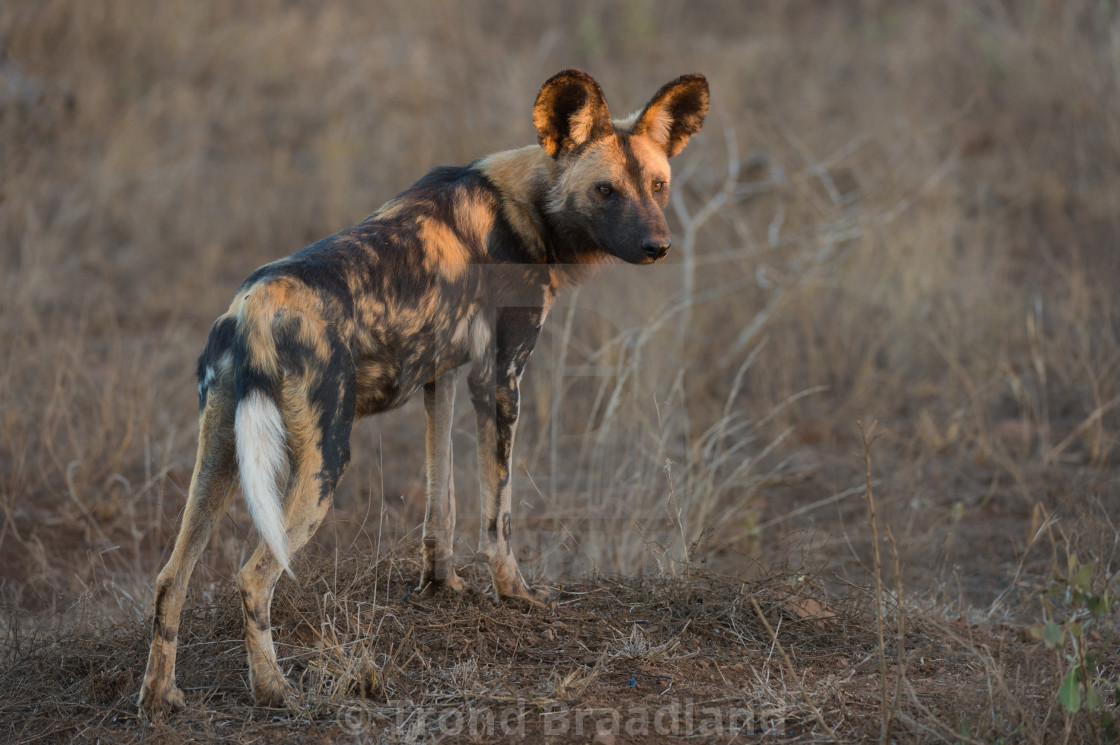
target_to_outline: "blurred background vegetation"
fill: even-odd
[[[453,2],[31,0],[0,5],[0,572],[6,609],[43,610],[111,577],[124,612],[143,616],[152,579],[170,548],[193,462],[196,431],[194,364],[210,324],[253,268],[362,219],[429,169],[535,141],[530,108],[541,82],[564,67],[580,67],[599,79],[617,116],[639,108],[662,83],[688,71],[708,75],[714,105],[704,131],[676,161],[671,223],[678,246],[668,268],[608,270],[557,310],[527,380],[514,487],[528,573],[547,581],[572,573],[681,572],[697,560],[734,575],[777,562],[828,564],[841,578],[865,577],[871,539],[860,498],[863,473],[857,421],[880,423],[872,467],[881,516],[898,536],[906,580],[935,599],[986,605],[1000,599],[1040,533],[1111,566],[1120,495],[1118,433],[1120,422],[1120,200],[1120,17],[1115,2],[1038,0],[944,3],[691,0],[553,3]],[[415,539],[423,505],[423,411],[416,403],[356,427],[354,459],[319,547]],[[455,433],[464,562],[474,541],[473,415],[460,404]],[[239,500],[204,561],[203,575],[228,577],[247,553],[248,518]]]

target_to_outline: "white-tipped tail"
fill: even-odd
[[[279,408],[264,392],[257,390],[248,394],[238,405],[235,417],[236,450],[243,491],[254,523],[262,539],[267,544],[282,567],[290,574],[285,524],[282,506],[283,496],[279,487],[279,481],[287,466],[285,430]]]

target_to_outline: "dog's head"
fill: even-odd
[[[600,252],[630,263],[647,264],[662,260],[669,251],[671,239],[664,215],[670,188],[669,158],[680,152],[702,125],[709,106],[709,86],[702,75],[685,75],[663,86],[642,109],[626,119],[613,121],[598,82],[588,75],[575,69],[556,74],[543,85],[533,111],[540,146],[559,166],[560,174],[549,191],[547,209],[559,228],[578,242],[588,243]]]

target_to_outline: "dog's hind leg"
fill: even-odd
[[[332,502],[332,497],[349,459],[349,437],[354,414],[354,375],[326,376],[327,367],[310,371],[302,378],[285,380],[278,403],[287,436],[290,469],[284,501],[284,519],[287,555],[292,556],[315,534]],[[236,576],[246,627],[246,639],[251,688],[256,702],[264,706],[283,706],[288,688],[278,664],[271,634],[270,609],[275,584],[284,568],[263,540]]]
[[[423,532],[423,567],[419,590],[432,586],[442,586],[457,592],[463,591],[464,586],[453,565],[453,542],[456,508],[452,483],[453,471],[451,436],[456,378],[457,373],[453,370],[424,385],[424,395],[426,422],[427,495]]]
[[[156,580],[152,642],[139,700],[140,714],[157,718],[185,705],[183,694],[175,684],[175,663],[180,615],[189,579],[197,562],[207,543],[215,521],[228,511],[236,481],[237,469],[234,441],[232,401],[223,387],[213,387],[207,394],[200,418],[200,431],[197,458],[182,522],[171,556]]]

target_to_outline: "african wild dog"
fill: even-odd
[[[613,121],[598,83],[582,72],[569,69],[544,83],[532,111],[540,145],[493,154],[463,167],[438,167],[361,223],[257,270],[241,285],[228,311],[215,322],[199,361],[200,445],[183,520],[171,557],[156,580],[152,644],[139,701],[142,714],[157,715],[185,704],[174,680],[177,629],[188,580],[217,519],[228,510],[238,478],[262,541],[237,576],[246,626],[251,688],[258,704],[282,705],[288,690],[271,642],[270,605],[275,582],[321,523],[350,456],[349,441],[353,418],[397,408],[423,386],[426,416],[427,504],[423,527],[421,585],[464,589],[451,561],[455,510],[451,489],[451,423],[456,369],[470,362],[469,391],[476,412],[481,501],[480,553],[486,556],[497,597],[543,602],[549,593],[525,586],[510,548],[510,458],[519,407],[518,381],[557,292],[582,276],[588,266],[614,258],[639,265],[660,261],[671,247],[663,211],[669,195],[669,159],[700,129],[708,108],[709,88],[702,75],[686,75],[663,86],[643,109],[625,120]]]

